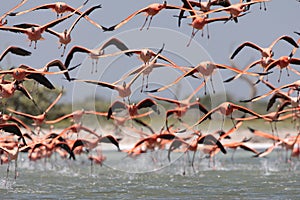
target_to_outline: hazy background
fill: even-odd
[[[187,23],[191,23],[191,19],[183,19],[181,27],[177,27],[177,18],[172,17],[180,12],[176,10],[162,10],[158,15],[154,16],[149,30],[138,31],[146,17],[142,14],[138,15],[126,24],[114,32],[104,32],[83,19],[77,24],[72,33],[72,41],[66,49],[66,54],[73,45],[80,45],[89,48],[96,48],[111,37],[119,37],[130,49],[150,48],[156,51],[165,43],[164,55],[171,58],[179,65],[196,65],[200,62],[210,59],[215,62],[230,65],[229,57],[238,45],[246,41],[251,41],[263,47],[269,46],[271,42],[281,35],[291,35],[296,41],[299,37],[293,31],[300,31],[299,23],[300,13],[300,3],[294,0],[285,1],[279,0],[267,1],[267,11],[259,9],[259,4],[251,6],[250,13],[239,19],[238,24],[231,21],[225,24],[218,22],[209,25],[210,39],[207,39],[206,27],[202,38],[199,30],[190,47],[186,47],[192,29]],[[0,52],[10,45],[20,46],[32,52],[31,57],[21,57],[9,54],[6,58],[1,61],[0,66],[5,69],[24,63],[36,68],[40,68],[53,59],[60,59],[64,62],[66,55],[62,58],[60,56],[62,49],[58,50],[58,38],[47,33],[43,33],[44,41],[38,41],[36,50],[29,46],[26,35],[4,31],[0,31]],[[82,63],[80,67],[70,73],[72,77],[91,79],[113,82],[129,71],[139,66],[141,62],[134,56],[130,58],[123,56],[99,59],[98,72],[91,74],[91,61],[86,54],[76,53],[70,65]],[[162,1],[116,0],[106,1],[90,0],[86,6],[82,9],[83,11],[94,5],[101,4],[102,8],[93,12],[89,17],[107,28],[119,22],[132,13],[152,3],[162,3]],[[65,102],[77,101],[96,94],[109,99],[117,98],[117,93],[106,88],[95,87],[85,83],[79,84],[66,81],[60,76],[46,76],[59,88],[64,87],[66,94],[60,101]],[[215,77],[215,86],[220,93],[228,92],[238,99],[248,99],[250,88],[243,80],[237,80],[231,83],[222,84],[222,80],[230,77],[233,73],[222,70],[221,74],[217,73]],[[34,23],[43,24],[55,19],[57,15],[49,10],[40,10],[14,17],[7,17],[9,26],[21,23]],[[148,87],[153,88],[171,82],[179,75],[177,71],[166,69],[158,69],[148,78],[152,84]],[[260,58],[259,52],[249,48],[245,48],[236,57],[234,62],[242,69],[251,62]],[[174,92],[185,96],[202,82],[198,80],[186,79],[178,87],[174,87]],[[277,86],[297,80],[297,76],[290,72],[292,76],[288,77],[284,69],[281,82],[277,83],[279,71],[276,67],[271,81]],[[293,47],[285,42],[280,42],[274,48],[275,58],[289,54]],[[38,1],[30,0],[16,11],[21,11],[45,3],[52,3],[56,1]],[[69,27],[78,16],[74,16],[57,25],[53,29],[60,32]],[[21,1],[2,1],[0,8],[0,12],[4,13]],[[142,78],[139,78],[135,84],[133,98],[141,98],[145,96],[139,92]],[[83,1],[75,0],[64,1],[76,8],[80,6]],[[268,91],[265,85],[258,85],[258,94]],[[181,0],[169,0],[168,4],[181,6]],[[225,11],[217,14],[210,15],[209,17],[226,16]],[[109,47],[105,53],[118,51],[113,47]],[[258,65],[253,71],[263,71]],[[299,58],[299,50],[295,56]],[[300,66],[292,66],[297,70]],[[204,95],[202,90],[200,96]]]

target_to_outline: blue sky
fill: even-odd
[[[111,37],[117,37],[126,43],[131,49],[150,48],[157,51],[165,42],[165,49],[163,54],[171,58],[179,65],[195,65],[202,61],[209,59],[215,62],[230,65],[229,57],[238,45],[246,41],[251,41],[263,47],[268,46],[273,40],[282,35],[291,35],[296,41],[299,37],[292,32],[300,30],[300,3],[294,0],[285,1],[279,0],[274,0],[267,3],[267,11],[259,10],[259,4],[251,6],[250,13],[239,19],[239,23],[229,22],[225,24],[218,22],[209,25],[210,39],[206,37],[206,28],[202,37],[200,32],[196,35],[191,46],[186,48],[192,29],[188,24],[192,21],[188,19],[183,21],[181,27],[177,27],[177,19],[172,16],[179,13],[175,10],[164,10],[153,18],[150,30],[138,31],[146,18],[143,14],[138,15],[129,22],[114,32],[104,32],[90,24],[85,20],[81,20],[74,29],[72,35],[72,42],[67,46],[66,54],[74,44],[92,48],[97,47]],[[20,57],[13,55],[7,56],[0,64],[4,69],[13,66],[17,66],[22,63],[38,68],[42,67],[48,62],[54,59],[61,59],[64,63],[65,57],[60,58],[61,50],[58,50],[58,38],[47,33],[43,33],[46,40],[38,42],[37,49],[30,48],[26,35],[0,31],[0,52],[10,45],[20,46],[32,52],[30,57]],[[115,81],[125,73],[139,66],[141,63],[134,55],[131,59],[124,56],[100,59],[98,66],[98,73],[91,74],[91,60],[84,54],[75,54],[72,65],[83,63],[78,69],[70,73],[74,77],[101,80],[111,82]],[[102,4],[102,8],[93,12],[90,17],[100,24],[108,27],[119,22],[135,11],[152,3],[162,3],[162,1],[117,0],[103,1],[90,0],[82,10],[86,9],[93,5]],[[67,92],[62,101],[80,100],[87,96],[96,95],[102,95],[107,97],[116,96],[116,93],[106,88],[98,88],[85,84],[79,85],[62,80],[62,76],[47,76],[58,87],[64,87]],[[222,84],[222,80],[232,75],[224,69],[221,73],[217,73],[215,79],[219,92],[226,91],[234,95],[239,99],[246,99],[249,95],[249,86],[241,80],[226,84]],[[56,18],[56,14],[48,10],[41,10],[19,16],[7,18],[10,25],[22,23],[34,23],[43,24]],[[150,77],[151,87],[171,82],[180,74],[176,71],[167,69],[157,69]],[[249,48],[243,50],[234,60],[236,64],[242,68],[251,62],[260,58],[260,53]],[[186,95],[201,82],[189,79],[183,81],[182,86],[173,89],[182,95]],[[280,84],[276,82],[280,70],[275,67],[271,80],[276,86],[292,82],[299,77],[293,75],[288,78],[284,70]],[[280,42],[274,49],[275,54],[274,58],[289,54],[292,48],[286,42]],[[52,29],[62,32],[65,28],[70,26],[77,17],[73,16]],[[4,13],[20,1],[7,1],[0,6],[0,12]],[[26,4],[19,8],[18,12],[41,4],[41,1],[29,0]],[[78,0],[64,1],[74,7],[79,7],[82,2]],[[258,85],[259,93],[267,91],[265,85]],[[168,0],[168,4],[181,5],[181,1],[177,0],[172,1]],[[138,98],[143,97],[137,89],[134,95]],[[225,11],[211,16],[226,16]],[[141,79],[137,79],[136,88],[140,87]],[[112,47],[107,50],[107,53],[117,51]],[[262,71],[261,67],[256,67],[253,71]],[[294,57],[300,57],[299,50]],[[42,3],[51,3],[55,1],[46,1]],[[203,97],[203,90],[198,94]],[[296,69],[300,66],[292,66]]]

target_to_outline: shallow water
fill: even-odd
[[[66,160],[52,158],[48,161],[29,162],[24,154],[20,156],[18,164],[19,176],[14,180],[14,166],[12,162],[8,181],[5,177],[7,165],[0,166],[0,189],[1,199],[124,199],[271,199],[300,199],[300,176],[299,161],[295,160],[291,163],[285,163],[283,155],[277,152],[265,159],[252,158],[250,153],[237,152],[232,163],[230,151],[227,155],[218,155],[215,162],[215,166],[208,167],[208,159],[201,159],[197,153],[193,170],[189,163],[185,162],[188,158],[180,153],[173,153],[171,165],[166,158],[166,152],[160,152],[153,154],[146,154],[134,159],[128,157],[121,152],[105,151],[104,155],[108,157],[104,166],[95,165],[91,168],[90,162],[85,155],[77,156],[77,161]]]

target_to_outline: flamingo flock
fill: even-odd
[[[77,44],[71,38],[71,31],[82,31],[74,27],[79,23],[90,23],[102,32],[109,34],[133,21],[141,12],[147,16],[139,31],[142,31],[148,20],[148,30],[153,18],[166,9],[170,10],[178,21],[178,27],[183,26],[183,21],[187,21],[192,28],[192,33],[187,45],[188,47],[198,31],[207,27],[207,35],[209,39],[208,25],[213,22],[224,21],[218,26],[225,26],[232,21],[238,27],[243,18],[249,17],[256,12],[267,12],[267,5],[273,3],[268,0],[252,0],[232,2],[228,0],[209,0],[208,2],[183,0],[177,5],[171,5],[167,1],[150,4],[134,12],[117,24],[108,27],[98,24],[99,19],[88,16],[93,12],[97,12],[106,8],[99,4],[86,9],[88,0],[77,8],[62,2],[39,5],[26,10],[21,9],[29,0],[15,1],[15,7],[5,13],[0,19],[0,31],[22,34],[14,36],[21,37],[24,33],[30,42],[27,48],[20,47],[17,43],[6,48],[0,56],[0,63],[9,53],[24,59],[24,63],[17,67],[5,66],[0,72],[0,96],[1,100],[0,123],[0,154],[1,164],[7,164],[7,178],[11,161],[15,161],[15,179],[18,175],[17,164],[19,154],[27,154],[28,158],[32,162],[58,154],[64,159],[70,159],[76,161],[76,157],[81,154],[86,154],[86,159],[91,161],[91,165],[96,164],[102,165],[108,158],[104,156],[100,143],[108,143],[117,151],[135,159],[147,152],[166,150],[168,161],[172,162],[172,153],[180,151],[184,155],[193,152],[191,163],[192,169],[197,161],[196,153],[200,152],[213,161],[218,153],[226,154],[229,148],[235,150],[239,148],[251,152],[252,157],[264,157],[271,153],[273,149],[281,147],[286,153],[286,162],[294,162],[294,158],[300,156],[299,97],[299,80],[285,85],[276,86],[268,79],[276,74],[274,70],[277,65],[280,69],[279,84],[282,69],[291,70],[298,76],[300,72],[295,67],[300,64],[300,58],[293,57],[300,45],[299,32],[283,34],[274,40],[269,47],[264,48],[253,42],[247,41],[239,45],[229,58],[237,60],[240,50],[247,51],[246,47],[258,50],[261,54],[256,61],[241,69],[221,63],[199,60],[199,65],[187,66],[175,62],[164,54],[167,44],[162,44],[155,50],[151,50],[146,47],[142,49],[132,49],[117,37],[112,37],[97,48],[93,49]],[[49,92],[56,88],[47,76],[64,76],[64,81],[71,84],[80,83],[87,87],[95,86],[118,92],[119,98],[112,102],[106,112],[95,110],[77,110],[49,120],[48,112],[62,99],[63,91],[59,93],[55,100],[44,110],[39,107],[39,98],[33,98],[30,90],[25,87],[24,82],[34,82]],[[92,58],[95,69],[91,73],[97,73],[98,59],[125,54],[127,59],[137,59],[132,57],[135,53],[141,62],[140,66],[127,73],[114,82],[107,82],[103,80],[81,79],[73,76],[71,71],[83,67],[81,63],[73,66],[72,60],[76,52],[86,53]],[[202,99],[208,95],[207,86],[209,78],[213,91],[211,95],[215,93],[213,76],[216,70],[233,72],[234,76],[223,80],[225,85],[243,77],[254,79],[253,86],[264,85],[271,90],[267,93],[237,102],[226,101],[214,106],[205,104]],[[63,46],[63,51],[59,58],[44,62],[48,63],[41,68],[27,65],[25,59],[34,54],[44,53],[44,49],[39,49],[36,42],[46,39],[55,41],[50,35],[56,36],[59,40],[59,48]],[[171,87],[176,87],[181,81],[190,79],[197,80],[199,84],[185,100],[161,96],[161,92]],[[270,133],[250,127],[249,121],[261,121],[273,124],[287,119],[295,133],[287,134],[285,138],[279,138],[277,128]],[[231,136],[239,131],[243,125],[255,137],[261,137],[274,142],[264,151],[252,148],[248,143],[252,137],[237,141],[232,141]],[[22,20],[22,15],[27,15],[32,12],[46,12],[48,8],[56,13],[56,18],[42,25],[31,23],[11,24],[10,19]],[[148,82],[149,74],[162,67],[176,71],[179,75],[170,83],[157,88]],[[113,123],[115,130],[111,133],[104,133],[89,127],[81,120],[87,115],[91,115]],[[24,95],[33,102],[36,110],[30,113],[7,106],[5,102],[12,97]],[[272,95],[264,114],[250,108],[245,103],[258,101]],[[143,80],[140,93],[148,96],[136,103],[131,98],[133,85],[139,84],[137,79],[143,75]],[[285,56],[277,57],[274,46],[283,40],[290,50]],[[137,138],[131,148],[122,149],[122,142],[126,136],[126,131]],[[205,126],[213,120],[220,120],[220,127],[215,132],[205,133]],[[154,115],[159,116],[162,127],[157,127],[149,123],[149,118]],[[56,25],[64,26],[65,21],[73,21],[72,25],[61,32],[56,29]],[[106,54],[104,50],[110,46],[118,47],[114,53]],[[55,126],[62,121],[70,124],[61,130]],[[263,70],[256,72],[250,70],[254,65],[260,65]],[[263,4],[265,11],[254,8],[256,4]],[[228,119],[232,122],[228,131],[224,124]],[[185,118],[186,113],[193,113],[194,118]],[[59,71],[52,72],[48,71],[55,65]],[[24,123],[25,118],[32,120],[32,124]],[[144,76],[148,78],[144,89]],[[222,120],[218,119],[217,113],[222,115]],[[34,42],[34,50],[29,49]],[[121,16],[116,15],[116,22]],[[67,45],[72,47],[67,52]],[[101,23],[106,23],[104,18]],[[216,17],[216,13],[222,15]],[[199,95],[202,90],[203,96]]]

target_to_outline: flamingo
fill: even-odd
[[[298,91],[299,91],[300,81],[295,81],[295,82],[280,86],[280,87],[273,89],[270,91],[262,95],[257,96],[247,100],[242,100],[239,102],[254,102],[258,100],[262,99],[272,94],[281,90],[282,89],[288,89],[286,88],[292,89]]]
[[[5,19],[9,14],[24,4],[29,0],[22,0],[22,1],[10,10],[1,16],[0,17],[0,27],[6,25],[7,23],[7,19]]]
[[[101,166],[102,166],[103,162],[106,160],[106,156],[103,155],[101,149],[99,148],[97,148],[97,155],[89,155],[88,158],[91,162],[91,173],[93,173],[93,164],[97,164]]]
[[[176,104],[176,107],[167,111],[166,114],[166,127],[168,127],[168,117],[174,114],[176,114],[178,118],[178,120],[182,122],[183,121],[179,118],[183,116],[184,116],[187,111],[191,108],[195,108],[198,109],[205,114],[209,112],[208,111],[203,104],[200,103],[200,99],[198,98],[196,98],[196,100],[192,102],[191,101],[192,99],[199,90],[203,87],[205,83],[204,82],[198,86],[186,99],[181,100],[177,100],[168,98],[160,97],[150,94],[148,94],[149,96],[158,100],[160,100],[175,104]]]
[[[205,92],[204,92],[206,96],[206,87],[207,77],[210,77],[210,81],[212,85],[213,91],[214,94],[215,92],[215,90],[213,84],[212,76],[215,70],[218,69],[227,69],[235,72],[239,74],[245,74],[253,76],[261,76],[266,74],[268,73],[255,73],[244,71],[239,70],[239,69],[222,64],[212,63],[214,62],[208,61],[203,61],[196,66],[186,71],[183,75],[179,76],[176,80],[168,85],[164,86],[161,88],[154,90],[148,91],[151,92],[159,92],[164,90],[176,84],[185,77],[193,75],[196,73],[200,73],[200,75],[204,78]]]
[[[75,26],[79,21],[81,18],[86,16],[93,12],[96,9],[101,8],[101,5],[96,5],[98,6],[94,6],[88,9],[79,16],[73,23],[70,27],[69,29],[65,29],[62,33],[57,32],[49,28],[50,29],[46,29],[46,32],[50,32],[49,33],[54,35],[59,38],[59,42],[60,44],[59,48],[61,48],[63,45],[63,51],[61,55],[62,58],[64,55],[67,44],[69,44],[71,41],[71,33]]]
[[[167,3],[165,0],[163,4],[159,4],[157,3],[151,4],[144,8],[138,10],[130,15],[119,23],[110,27],[104,31],[113,31],[119,28],[131,20],[132,18],[141,13],[145,13],[146,17],[145,21],[141,28],[140,27],[140,31],[143,29],[147,22],[150,15],[150,20],[148,25],[147,30],[149,29],[152,19],[152,18],[162,10],[165,9],[180,9],[180,10],[185,8],[183,8],[178,6],[171,5],[167,5]],[[189,9],[184,9],[186,10],[188,10]]]
[[[230,59],[234,59],[235,56],[245,47],[249,47],[254,49],[260,51],[261,55],[261,59],[262,58],[266,60],[272,58],[274,54],[273,49],[276,44],[281,40],[285,41],[292,45],[293,46],[298,48],[298,45],[293,38],[287,35],[282,35],[273,41],[269,46],[264,48],[259,46],[256,44],[248,41],[243,43],[237,47],[237,48],[233,53],[230,58]]]
[[[123,102],[127,96],[128,102],[130,102],[129,97],[131,94],[131,86],[135,81],[135,80],[148,68],[146,67],[134,76],[129,83],[127,83],[124,81],[122,85],[120,85],[113,83],[109,83],[100,81],[92,80],[79,80],[73,79],[76,81],[89,83],[98,85],[104,87],[105,87],[118,91],[119,95],[119,97],[123,98]],[[150,65],[155,62],[159,55],[162,51],[164,47],[164,44],[163,46],[158,52],[149,65]]]
[[[264,3],[269,1],[271,0],[255,0],[244,3],[242,2],[241,2],[234,4],[229,5],[229,6],[212,10],[209,11],[202,14],[203,15],[207,15],[211,13],[219,12],[224,11],[228,12],[230,14],[230,18],[228,19],[233,19],[236,23],[238,22],[238,18],[240,15],[248,10],[247,7],[249,8],[249,6],[253,4],[260,3],[264,2]]]
[[[73,57],[76,52],[87,53],[91,57],[92,61],[92,67],[94,67],[94,63],[96,66],[96,73],[97,71],[97,66],[99,57],[104,54],[104,50],[108,47],[112,45],[123,51],[126,50],[128,50],[128,48],[123,42],[116,38],[112,38],[110,39],[104,43],[99,47],[95,49],[90,49],[80,46],[76,46],[78,45],[73,46],[70,51],[69,51],[65,61],[65,65],[67,69],[68,68]],[[124,53],[128,56],[130,56],[133,54],[129,53]],[[92,68],[92,71],[93,73],[93,69]],[[95,63],[94,62],[95,59]]]
[[[70,78],[67,71],[64,67],[60,60],[55,60],[50,62],[41,69],[36,69],[26,65],[22,64],[19,67],[10,69],[11,70],[4,70],[0,71],[0,75],[3,74],[8,75],[6,74],[11,74],[14,79],[18,82],[23,82],[26,78],[33,79],[46,87],[50,89],[55,89],[53,85],[51,83],[44,75],[48,74],[49,75],[62,74],[64,73],[66,77]],[[53,66],[57,66],[63,71],[55,72],[50,72],[49,73],[48,68]]]
[[[182,0],[183,4],[184,2],[184,7],[186,7],[190,10],[189,12],[191,16],[186,17],[188,18],[192,18],[192,23],[188,24],[193,27],[190,39],[188,43],[187,42],[187,47],[189,46],[192,40],[199,30],[202,30],[202,37],[204,34],[203,30],[204,26],[209,24],[210,23],[218,21],[227,21],[231,19],[229,17],[225,17],[209,18],[205,15],[198,15],[197,11],[193,9],[193,8],[189,1],[187,0]],[[209,36],[208,25],[207,27],[207,36],[209,39]],[[195,30],[196,28],[196,32]],[[179,17],[180,19],[180,16]],[[205,17],[202,17],[203,16]]]
[[[245,143],[251,140],[251,137],[250,139],[244,138],[243,140],[238,142],[225,143],[222,145],[226,148],[234,149],[233,150],[233,151],[231,159],[233,162],[234,153],[235,153],[237,148],[240,148],[246,151],[248,151],[254,153],[256,155],[260,153],[256,150],[246,145]]]
[[[18,178],[17,177],[17,168],[18,156],[21,145],[19,143],[17,146],[17,149],[13,148],[15,149],[10,150],[4,147],[0,146],[0,149],[4,151],[5,152],[6,152],[8,159],[7,173],[6,180],[8,179],[9,170],[10,164],[10,162],[14,160],[15,162],[15,172],[14,179]]]
[[[237,48],[233,53],[230,58],[230,59],[234,59],[235,56],[245,47],[249,47],[254,49],[260,51],[261,55],[261,59],[255,61],[243,69],[243,73],[244,72],[256,65],[259,64],[260,64],[265,70],[267,66],[275,60],[273,58],[274,54],[273,49],[276,44],[280,41],[282,40],[287,42],[296,48],[298,48],[299,47],[297,43],[294,39],[287,35],[282,35],[276,39],[267,47],[261,47],[254,43],[248,41],[243,43],[237,47]],[[226,82],[236,79],[242,75],[243,74],[239,74],[234,77],[225,81]]]
[[[220,6],[227,7],[231,5],[230,1],[228,0],[210,0],[206,2],[204,2],[198,1],[200,2],[193,1],[189,1],[190,5],[193,7],[199,7],[200,11],[205,12],[207,12],[211,10],[211,6]],[[178,24],[179,28],[181,24],[181,20],[184,16],[184,14],[185,10],[182,9],[178,17]],[[183,8],[189,8],[189,6],[186,1],[183,1]]]
[[[73,113],[66,114],[58,118],[53,120],[48,120],[44,122],[47,124],[55,124],[61,122],[61,121],[66,119],[71,118],[74,123],[78,123],[80,122],[82,117],[83,117],[83,115],[89,114],[93,114],[95,115],[99,113],[95,111],[87,111],[83,109],[80,110],[78,110],[71,112]]]
[[[64,17],[54,20],[43,25],[37,26],[30,24],[24,24],[16,25],[16,27],[12,27],[2,26],[1,25],[0,30],[13,32],[16,33],[21,33],[26,34],[30,42],[29,46],[31,46],[33,41],[34,41],[34,49],[36,49],[36,45],[38,40],[43,40],[42,33],[48,28],[50,28],[58,24],[74,15],[75,12],[72,13]]]
[[[14,95],[16,90],[20,91],[21,92],[36,105],[35,101],[34,100],[30,94],[25,87],[20,84],[20,83],[15,80],[15,81],[10,82],[0,83],[0,99],[7,99],[13,96]]]
[[[280,82],[282,72],[283,71],[281,70],[285,68],[287,70],[287,74],[289,77],[289,73],[288,71],[290,68],[292,71],[292,68],[290,66],[290,64],[300,65],[300,58],[295,58],[288,56],[281,56],[281,57],[275,60],[268,65],[264,70],[264,72],[266,72],[272,69],[277,66],[279,67],[280,71],[279,77],[278,78],[278,82]],[[300,72],[293,70],[293,72],[294,72],[298,75],[300,75]]]
[[[220,148],[222,152],[222,153],[226,154],[227,152],[226,150],[220,141],[218,140],[211,134],[206,135],[198,134],[199,135],[190,142],[187,142],[184,140],[180,138],[178,139],[179,138],[174,139],[170,146],[168,150],[168,160],[171,161],[170,158],[170,153],[181,146],[182,144],[186,146],[185,150],[184,151],[185,153],[189,151],[193,151],[193,155],[191,163],[191,165],[195,173],[194,164],[195,155],[198,149],[198,145],[201,144],[200,150],[204,152],[205,154],[209,154],[213,152],[216,148]]]
[[[212,115],[210,114],[216,113],[214,112],[219,112],[224,116],[230,116],[231,119],[234,125],[235,125],[234,119],[232,115],[233,112],[237,110],[242,112],[247,113],[256,117],[265,119],[267,121],[271,121],[270,119],[253,111],[252,110],[242,106],[228,102],[224,102],[212,109],[206,114],[202,117],[193,125],[188,128],[189,129],[193,128],[195,126],[200,124],[204,121]],[[223,123],[221,124],[225,124],[224,123],[225,118],[223,117]]]
[[[56,3],[45,4],[31,8],[27,10],[18,12],[13,12],[11,11],[7,14],[10,16],[16,16],[23,15],[23,14],[37,10],[51,9],[55,12],[57,13],[57,18],[60,17],[62,17],[63,13],[68,12],[73,12],[79,15],[82,13],[78,11],[80,10],[78,9],[76,9],[69,5],[63,2],[54,2]],[[83,3],[83,4],[80,8],[87,4],[89,0],[88,0]]]
[[[15,123],[3,123],[5,124],[0,124],[0,130],[2,130],[6,132],[12,133],[17,136],[18,136],[19,141],[21,138],[23,143],[25,145],[27,145],[27,144],[23,135],[19,126]]]
[[[15,114],[31,119],[35,122],[32,124],[36,127],[40,127],[44,122],[46,118],[48,113],[52,108],[60,99],[62,96],[62,91],[56,98],[48,107],[42,114],[38,115],[33,115],[26,113],[21,112],[13,110],[14,109],[7,108],[7,110]]]
[[[3,114],[1,111],[0,113],[0,124],[6,124],[4,123],[12,122],[17,124],[21,126],[27,130],[29,132],[33,133],[33,131],[29,128],[30,127],[26,125],[26,123],[19,119],[15,117],[10,114]]]
[[[141,92],[143,91],[144,85],[144,80],[146,75],[146,84],[145,88],[148,89],[149,76],[151,72],[152,72],[154,68],[166,67],[170,67],[184,71],[182,68],[182,67],[171,65],[173,64],[159,63],[154,63],[150,65],[144,64],[143,64],[139,67],[138,68],[133,70],[127,74],[126,74],[118,80],[118,82],[122,82],[123,81],[130,76],[140,72],[141,71],[145,68],[147,68],[147,69],[143,71],[142,77],[142,81]]]
[[[290,138],[290,134],[286,134],[285,138],[283,138],[266,133],[262,131],[261,131],[248,127],[248,128],[253,134],[266,138],[270,139],[276,142],[281,142],[277,144],[283,145],[286,151],[287,154],[290,149],[291,151],[291,155],[294,148],[295,144],[299,143],[300,135],[300,133],[299,132],[295,138]],[[288,158],[286,154],[286,160],[287,162],[290,161],[292,156],[290,156],[289,160]],[[257,157],[262,157],[262,155],[261,155]],[[267,151],[268,152],[272,150]],[[274,147],[276,144],[275,142],[275,144]]]
[[[73,151],[79,146],[84,146],[89,150],[91,150],[97,147],[98,145],[98,143],[111,143],[117,147],[118,151],[120,151],[120,149],[118,139],[111,135],[108,135],[104,136],[98,136],[98,138],[93,141],[88,140],[84,139],[77,139],[74,143],[71,150]]]

